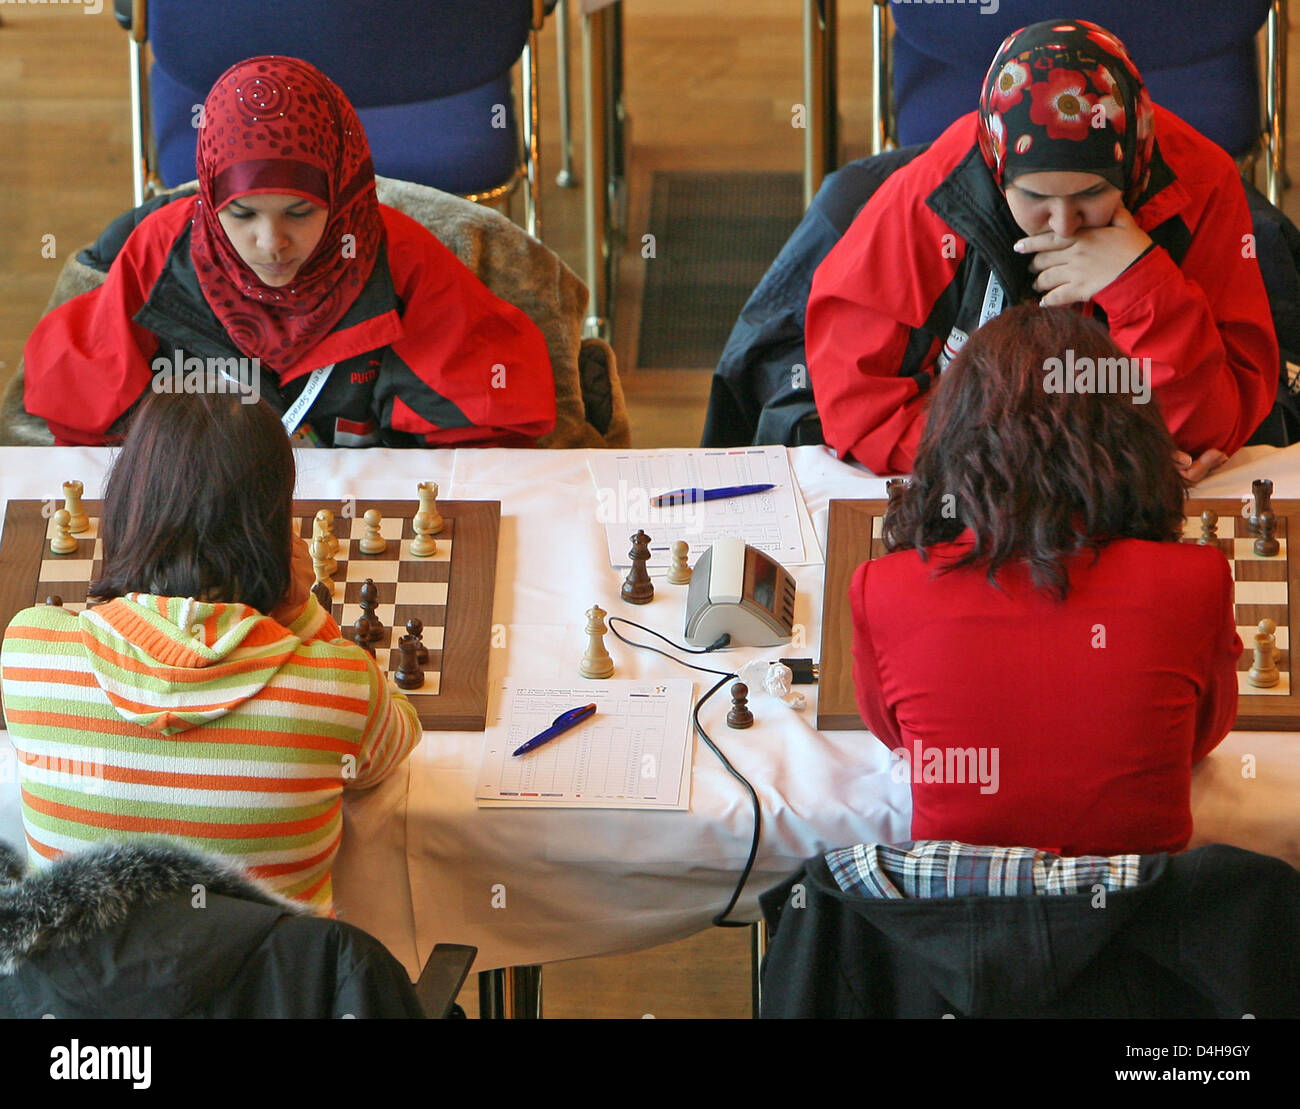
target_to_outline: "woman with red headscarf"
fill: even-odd
[[[306,61],[269,55],[238,63],[219,78],[203,105],[197,155],[198,193],[165,204],[141,220],[116,257],[103,285],[56,308],[40,320],[25,349],[26,409],[44,418],[60,443],[100,444],[120,437],[126,415],[146,391],[188,390],[232,378],[247,390],[255,385],[299,439],[332,446],[528,445],[555,425],[554,378],[544,337],[523,312],[497,298],[423,226],[378,202],[367,140],[354,110],[338,87]]]
[[[806,314],[808,368],[827,443],[878,473],[907,472],[913,467],[931,385],[974,330],[1013,304],[1038,300],[1045,306],[1073,305],[1106,323],[1112,339],[1142,374],[1140,391],[1153,393],[1177,445],[1184,476],[1196,481],[1246,442],[1272,408],[1278,384],[1278,350],[1253,241],[1245,195],[1233,162],[1221,149],[1151,101],[1125,48],[1112,34],[1086,21],[1054,20],[1025,28],[1006,39],[988,71],[979,110],[962,118],[878,189],[816,272]]]

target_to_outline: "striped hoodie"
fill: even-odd
[[[30,859],[36,867],[94,840],[175,837],[232,857],[281,893],[329,912],[332,904],[330,872],[342,836],[342,790],[373,785],[395,768],[421,739],[417,712],[361,648],[341,638],[336,623],[313,598],[289,628],[247,606],[130,593],[80,613],[53,606],[30,607],[13,618],[0,649],[0,679],[7,727],[18,754],[24,822]]]

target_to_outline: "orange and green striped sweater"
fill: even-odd
[[[247,606],[132,593],[81,613],[53,606],[34,606],[13,618],[0,649],[0,681],[7,727],[17,752],[28,853],[36,866],[95,840],[176,837],[231,857],[280,892],[329,912],[332,904],[330,871],[342,837],[342,790],[373,785],[399,765],[421,738],[416,711],[361,648],[341,638],[333,618],[313,599],[289,628]]]

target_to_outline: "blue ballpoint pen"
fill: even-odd
[[[512,753],[512,757],[517,757],[537,748],[574,727],[596,713],[597,706],[593,703],[569,710],[556,717],[552,725],[520,746]]]
[[[683,489],[659,494],[650,499],[652,506],[656,507],[701,501],[715,500],[764,492],[772,489],[776,486],[770,483],[745,485],[712,489]]]

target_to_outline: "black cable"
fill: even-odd
[[[725,920],[737,903],[755,863],[761,834],[761,807],[755,790],[745,777],[738,772],[708,735],[699,720],[699,712],[707,701],[730,680],[740,676],[734,671],[722,671],[691,664],[655,647],[635,642],[620,634],[613,624],[618,621],[654,636],[678,650],[692,654],[705,654],[728,644],[731,637],[725,636],[704,648],[681,647],[657,632],[622,617],[612,616],[608,620],[609,629],[617,639],[635,648],[648,650],[690,669],[722,676],[720,680],[696,702],[692,717],[696,732],[729,773],[740,782],[750,796],[753,812],[754,829],[748,856],[740,877],[726,906],[712,918],[711,923],[719,927],[750,927],[753,922]]]

